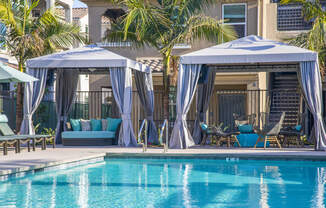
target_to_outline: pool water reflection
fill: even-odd
[[[80,166],[64,169],[39,172],[18,178],[12,177],[5,181],[0,181],[0,207],[17,207],[21,208],[54,207],[71,208],[80,207],[84,208],[89,207],[99,208],[116,207],[136,208],[141,207],[160,207],[164,208],[171,207],[199,207],[203,208],[214,207],[314,207],[325,207],[326,162],[244,160],[236,161],[193,159],[107,159],[107,160]]]

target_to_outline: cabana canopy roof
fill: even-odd
[[[316,61],[318,56],[316,52],[293,46],[288,45],[284,43],[279,42],[265,39],[254,35],[249,36],[232,41],[193,52],[181,56],[180,60],[181,64],[233,64],[274,63],[294,62],[311,61]]]
[[[149,73],[150,69],[147,66],[119,55],[108,50],[99,47],[93,46],[87,46],[78,48],[56,53],[27,60],[27,67],[30,68],[85,68],[101,68],[124,67],[128,67],[140,71]]]
[[[215,74],[221,66],[240,66],[239,72],[243,66],[252,65],[256,65],[262,71],[267,70],[259,67],[262,65],[297,65],[296,69],[300,83],[301,89],[305,97],[306,102],[314,120],[314,126],[311,134],[316,142],[314,147],[318,150],[326,150],[326,132],[322,114],[323,109],[322,96],[322,86],[317,53],[304,49],[271,40],[267,40],[257,36],[252,35],[233,41],[204,49],[181,56],[178,76],[176,110],[177,108],[177,114],[170,140],[170,148],[187,148],[195,144],[195,140],[193,139],[187,126],[186,118],[196,91],[198,91],[197,113],[194,130],[197,144],[200,142],[200,122],[204,122],[207,108],[214,84],[215,80]],[[210,65],[205,70],[207,78],[207,82],[201,82],[199,89],[197,86],[202,71],[203,65]]]

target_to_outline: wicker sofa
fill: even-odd
[[[62,144],[65,146],[102,146],[113,145],[117,144],[120,128],[121,123],[115,131],[101,130],[103,131],[74,131],[71,127],[70,122],[66,122],[66,131],[62,132]]]

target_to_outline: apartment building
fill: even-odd
[[[81,32],[88,33],[88,12],[87,8],[72,8],[74,0],[40,0],[38,6],[32,10],[32,14],[35,18],[39,16],[48,9],[53,9],[56,14],[64,21],[72,23],[80,26]],[[77,86],[78,91],[89,91],[89,76],[83,74],[79,76],[79,83],[78,88]],[[48,88],[50,93],[47,95],[45,95],[45,99],[50,100],[54,100],[54,93],[51,93],[55,90],[54,87],[54,82],[50,82],[52,83]],[[81,101],[85,102],[89,99],[85,98]]]
[[[54,9],[58,6],[62,7],[64,11],[64,20],[68,22],[72,22],[73,18],[72,11],[73,0],[40,0],[38,6],[32,10],[32,14],[34,17],[38,17],[39,16],[44,12],[49,9]]]
[[[302,10],[300,5],[281,5],[277,2],[266,0],[222,0],[215,3],[205,10],[205,13],[220,20],[227,20],[226,24],[232,25],[240,38],[249,35],[258,35],[268,39],[280,41],[287,38],[292,37],[312,27],[310,22],[305,22],[302,16]],[[115,43],[103,41],[103,35],[106,29],[110,29],[110,21],[126,13],[126,8],[120,8],[105,0],[80,0],[88,6],[89,26],[89,37],[91,42],[106,48],[121,55],[144,63],[148,65],[152,68],[156,107],[154,116],[154,120],[162,120],[161,92],[162,88],[162,61],[159,53],[154,48],[143,48],[135,49],[131,48],[129,43]],[[245,91],[266,90],[280,88],[297,88],[298,84],[297,79],[295,74],[287,73],[281,73],[250,72],[246,73],[217,73],[215,80],[215,91],[218,92],[225,90],[240,91]],[[213,98],[209,108],[209,121],[216,124],[223,120],[220,106],[225,106],[229,103],[241,103],[241,113],[250,113],[249,106],[252,106],[252,101],[249,101],[248,96],[239,95],[238,98],[223,96],[214,93],[215,98]],[[90,75],[90,91],[111,91],[111,87],[109,75]],[[192,45],[179,45],[174,48],[173,55],[179,55],[217,44],[205,41],[200,41]],[[133,113],[134,126],[136,130],[142,114],[141,106],[137,98],[134,98]],[[188,120],[194,120],[196,115],[195,105],[193,105],[188,115]],[[90,110],[90,117],[101,117],[101,110]],[[103,18],[108,18],[108,22],[107,27],[103,28],[101,24]],[[96,102],[98,106],[94,109],[99,109],[101,104]],[[233,112],[237,110],[232,108],[228,111]],[[102,99],[102,105],[105,100],[111,99]],[[171,99],[172,104],[175,102]]]

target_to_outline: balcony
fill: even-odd
[[[122,47],[131,47],[132,43],[130,42],[99,42],[95,44],[98,45],[96,46],[103,47],[119,48]]]
[[[277,10],[277,27],[278,31],[290,31],[307,30],[311,29],[312,26],[312,22],[309,22],[305,21],[302,15],[302,6],[300,5],[278,5]]]

